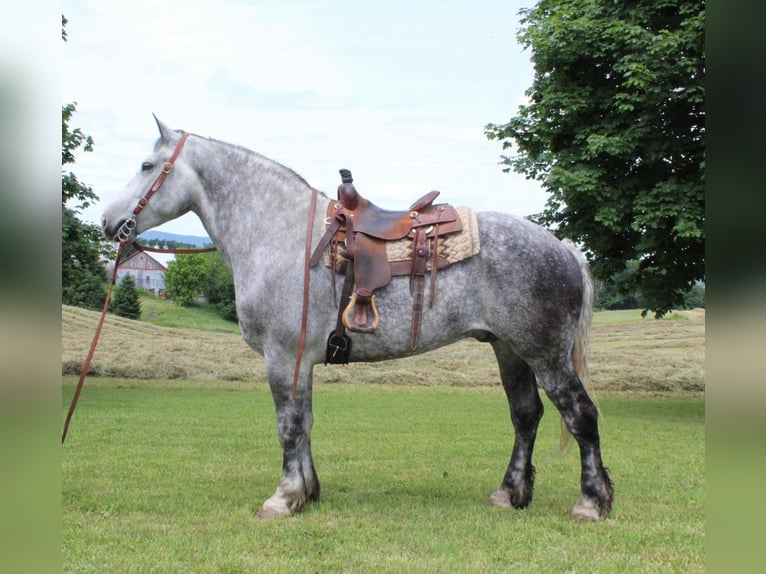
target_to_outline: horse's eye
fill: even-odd
[[[147,171],[151,171],[154,167],[154,164],[153,164],[149,162],[144,162],[141,167],[142,171],[147,172]]]

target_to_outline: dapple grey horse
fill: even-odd
[[[234,277],[238,317],[243,337],[254,350],[263,355],[276,412],[278,436],[283,450],[283,471],[275,493],[264,502],[258,515],[265,518],[293,514],[320,497],[320,487],[311,451],[313,366],[325,360],[326,340],[338,317],[328,270],[318,266],[310,269],[310,291],[304,349],[295,397],[291,392],[303,315],[304,254],[313,188],[293,171],[248,149],[187,133],[182,151],[178,145],[183,135],[158,121],[160,137],[132,180],[104,212],[102,222],[106,237],[133,241],[138,234],[191,211],[198,216]],[[423,313],[418,354],[467,338],[488,342],[495,352],[515,434],[511,458],[500,487],[489,497],[488,504],[505,508],[525,508],[532,501],[534,474],[532,455],[539,421],[543,413],[537,380],[559,412],[579,447],[581,462],[581,492],[571,514],[580,520],[600,520],[611,511],[614,490],[601,458],[597,408],[586,390],[588,375],[585,359],[592,315],[593,289],[585,261],[579,251],[533,223],[505,213],[483,212],[478,213],[481,253],[440,272],[432,306]],[[412,302],[408,277],[396,277],[376,294],[381,323],[373,334],[352,333],[352,361],[379,361],[412,355],[409,344]],[[316,246],[323,232],[328,196],[319,192],[313,219],[312,247]],[[152,183],[164,179],[163,186],[136,210]],[[175,155],[172,170],[164,165]]]

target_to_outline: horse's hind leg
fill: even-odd
[[[537,373],[548,397],[559,410],[568,429],[578,443],[581,461],[581,496],[571,512],[574,518],[582,520],[599,520],[605,518],[611,510],[613,495],[613,489],[609,474],[602,461],[598,425],[598,410],[589,396],[567,357],[562,361],[563,365],[550,368],[538,369]]]
[[[538,425],[543,413],[543,406],[537,389],[535,376],[528,364],[515,354],[507,344],[500,341],[494,341],[492,345],[498,361],[502,383],[509,402],[511,418],[514,427],[515,435],[513,450],[501,487],[492,494],[488,501],[489,505],[507,508],[526,508],[532,500],[535,469],[532,463],[532,456]]]

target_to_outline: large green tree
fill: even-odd
[[[195,302],[204,290],[208,282],[210,262],[203,254],[187,254],[170,261],[164,274],[164,280],[167,297],[180,305],[189,305]]]
[[[207,271],[207,283],[204,289],[208,302],[215,305],[218,312],[222,317],[230,321],[238,321],[233,277],[221,258],[220,253],[218,251],[205,254],[208,262]]]
[[[230,272],[223,262],[218,251],[201,254],[187,254],[181,255],[170,262],[164,276],[167,297],[180,305],[188,305],[194,303],[202,293],[206,296],[207,302],[214,306],[219,314],[224,318],[230,321],[237,321],[237,316],[233,278]]]
[[[526,91],[529,100],[508,123],[487,125],[486,136],[502,141],[504,149],[514,149],[515,155],[503,156],[506,171],[513,170],[540,181],[549,195],[544,211],[530,218],[552,229],[558,235],[583,244],[596,276],[605,280],[625,270],[628,261],[639,261],[624,289],[639,292],[644,305],[658,316],[683,305],[683,294],[705,275],[704,241],[705,103],[704,0],[541,0],[532,8],[523,10],[518,40],[531,54],[535,74],[532,86]]]

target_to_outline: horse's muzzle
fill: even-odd
[[[136,227],[135,215],[131,215],[131,217],[121,221],[115,225],[109,225],[105,217],[102,217],[102,229],[104,236],[111,240],[115,241],[128,240],[133,233]]]

